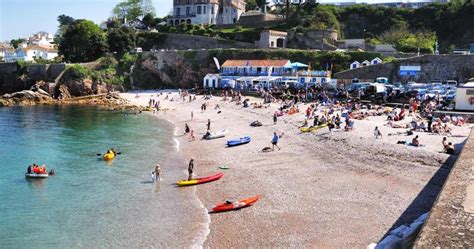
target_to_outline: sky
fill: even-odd
[[[121,0],[0,0],[0,41],[4,41],[19,38],[26,38],[39,31],[44,31],[55,34],[58,26],[57,17],[62,14],[70,16],[76,19],[86,19],[91,20],[98,24],[110,17],[112,10],[117,3],[122,2]],[[154,6],[158,17],[166,16],[172,8],[173,0],[152,0]]]

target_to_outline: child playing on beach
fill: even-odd
[[[416,137],[412,139],[411,145],[416,147],[420,146],[419,139],[418,141],[419,136],[417,135],[418,136],[414,136]]]
[[[380,131],[377,126],[376,126],[374,130],[374,135],[376,139],[380,137],[381,139],[382,137],[382,135]]]
[[[193,175],[194,163],[194,158],[191,158],[191,159],[188,166],[188,171],[189,177],[188,175],[188,180],[192,180]]]
[[[190,131],[190,129],[187,123],[185,123],[185,133],[189,133]]]

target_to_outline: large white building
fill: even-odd
[[[318,71],[310,70],[308,65],[297,62],[291,63],[291,61],[286,59],[280,60],[270,60],[226,60],[220,68],[219,74],[207,74],[203,80],[203,88],[229,88],[245,90],[258,89],[264,87],[268,88],[285,85],[296,87],[307,87],[318,84],[327,84],[331,82],[330,71]]]
[[[4,54],[4,62],[28,61],[33,61],[37,59],[50,60],[51,60],[58,56],[58,52],[56,50],[48,48],[37,46],[29,46],[25,48],[19,46],[16,50],[10,49],[12,50],[6,50]]]
[[[174,0],[173,5],[173,15],[168,20],[169,25],[179,25],[180,23],[195,24],[236,24],[240,17],[245,11],[245,0]]]

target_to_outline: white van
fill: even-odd
[[[143,52],[142,48],[140,47],[136,47],[130,52],[135,53],[139,53]]]

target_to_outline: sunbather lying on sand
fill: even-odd
[[[397,124],[392,121],[388,121],[386,125],[392,128],[404,128],[402,129],[410,128],[410,125],[408,124]]]

